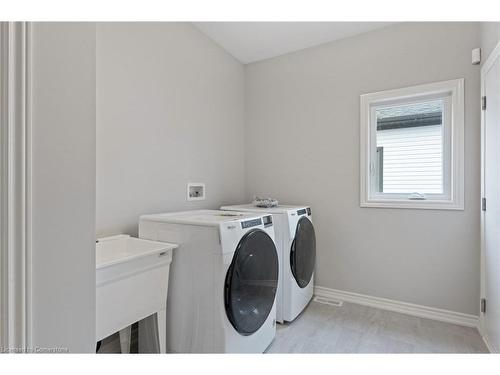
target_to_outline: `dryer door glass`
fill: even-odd
[[[240,241],[226,275],[224,296],[226,313],[233,327],[242,335],[250,335],[257,331],[264,323],[268,317],[274,304],[278,281],[278,257],[274,242],[267,233],[259,229],[250,230]]]
[[[315,266],[316,246],[315,232],[311,221],[306,216],[299,219],[297,226],[295,237],[291,247],[290,258],[291,271],[298,285],[302,288],[304,288],[308,285],[312,278]]]

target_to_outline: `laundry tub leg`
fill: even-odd
[[[130,353],[131,333],[131,326],[129,326],[119,331],[119,335],[121,351],[122,354],[128,354]]]
[[[139,333],[138,337],[139,341],[139,353],[166,353],[166,309],[162,309],[156,313],[140,321],[139,322]]]
[[[166,309],[162,309],[156,313],[157,323],[157,330],[159,338],[159,352],[163,354],[167,353],[166,352]]]

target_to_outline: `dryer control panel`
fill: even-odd
[[[307,216],[311,216],[312,212],[311,213],[311,208],[309,207],[307,207],[303,209],[299,209],[297,212],[298,217],[299,216],[307,214]]]

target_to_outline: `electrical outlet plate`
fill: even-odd
[[[187,186],[187,201],[195,201],[204,200],[205,198],[205,184],[203,183],[188,183]]]

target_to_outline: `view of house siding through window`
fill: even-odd
[[[376,183],[378,192],[389,193],[402,193],[443,194],[443,99],[423,102],[381,107],[375,109],[377,123],[376,142],[377,151],[375,174]]]

